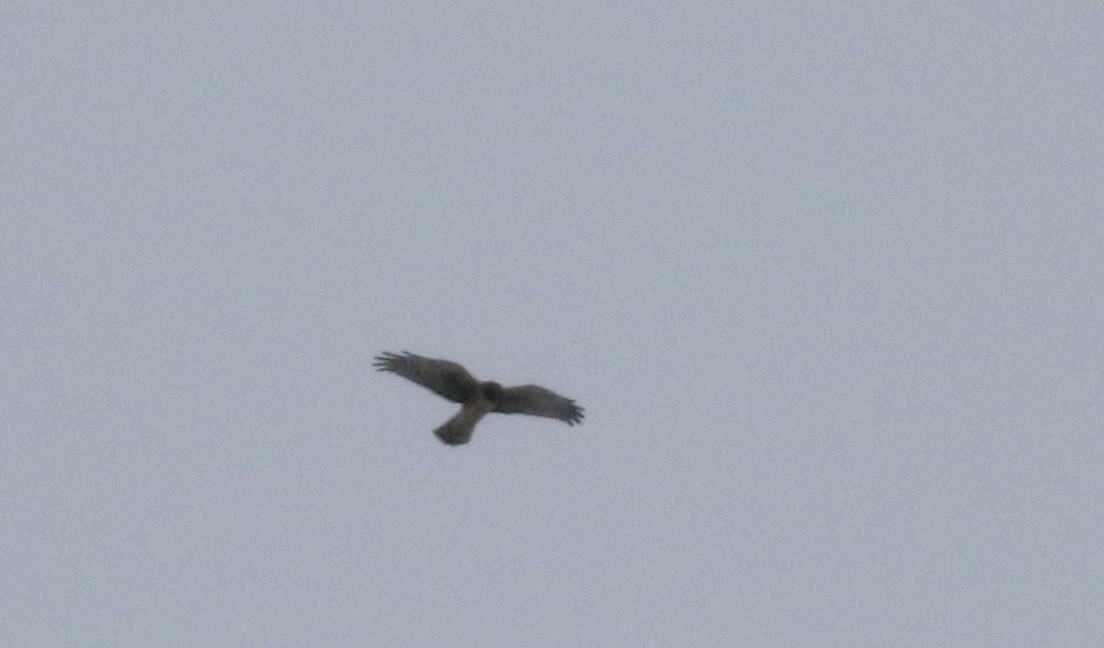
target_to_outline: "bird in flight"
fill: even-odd
[[[503,387],[500,383],[491,381],[480,382],[461,365],[450,361],[424,357],[405,351],[401,354],[385,352],[375,358],[374,365],[379,371],[390,371],[416,383],[451,401],[463,404],[461,410],[433,432],[446,445],[459,445],[468,443],[472,436],[475,424],[490,412],[527,414],[558,419],[572,425],[581,422],[584,410],[573,401],[537,385]]]

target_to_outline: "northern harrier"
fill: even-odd
[[[573,401],[537,385],[527,385],[504,388],[501,384],[491,381],[479,382],[463,366],[449,361],[424,357],[407,352],[400,354],[386,352],[375,358],[374,366],[379,370],[394,372],[428,389],[449,400],[463,404],[461,411],[433,432],[444,444],[457,445],[469,443],[475,424],[489,412],[518,413],[559,419],[571,425],[581,422],[584,410]]]

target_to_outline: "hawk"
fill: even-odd
[[[405,351],[401,354],[385,352],[375,358],[374,365],[379,371],[390,371],[416,383],[451,401],[463,404],[461,410],[433,432],[446,445],[460,445],[470,442],[476,423],[490,412],[527,414],[559,419],[571,425],[581,422],[584,410],[573,401],[537,385],[525,385],[506,388],[496,381],[479,382],[461,365],[450,361],[425,357]]]

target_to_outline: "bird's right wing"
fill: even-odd
[[[379,371],[389,371],[395,373],[424,387],[451,401],[463,402],[475,395],[479,387],[478,381],[460,364],[444,360],[428,358],[405,351],[401,354],[386,352],[375,358],[374,365]]]
[[[524,385],[504,389],[501,397],[498,401],[493,411],[503,413],[519,413],[558,419],[572,425],[580,422],[583,418],[583,408],[577,405],[575,401],[555,393],[545,388],[535,385]]]

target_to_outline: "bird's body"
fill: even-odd
[[[376,357],[374,365],[378,370],[396,373],[428,389],[449,400],[463,404],[460,412],[434,431],[441,441],[450,445],[466,444],[470,441],[476,424],[489,412],[520,413],[555,418],[574,425],[583,419],[583,409],[573,401],[537,385],[528,385],[506,388],[494,381],[479,382],[458,363],[419,356],[408,352],[400,354],[386,352]]]
[[[450,445],[466,444],[470,440],[474,431],[474,426],[487,414],[494,410],[496,403],[494,389],[484,389],[486,383],[479,388],[473,397],[463,403],[461,410],[444,424],[434,431],[435,435],[443,442]],[[500,385],[497,391],[501,393]]]

